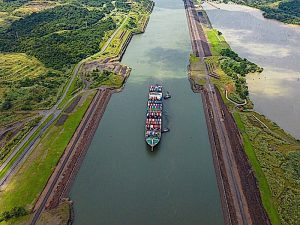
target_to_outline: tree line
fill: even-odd
[[[63,5],[37,13],[32,14],[11,24],[11,26],[5,31],[0,33],[0,51],[5,52],[24,52],[37,58],[44,63],[46,67],[50,67],[61,70],[65,67],[78,62],[82,59],[99,51],[99,45],[101,40],[104,35],[105,31],[114,29],[116,25],[111,18],[104,20],[105,15],[102,11],[96,10],[90,11],[83,7],[72,5]]]
[[[274,19],[278,20],[285,23],[296,24],[300,24],[300,1],[298,0],[223,0],[223,2],[227,3],[231,1],[239,4],[243,4],[261,9],[263,11],[263,15],[265,18]],[[278,6],[271,5],[271,3],[276,3],[274,2],[279,2]]]
[[[249,94],[248,90],[248,86],[247,86],[245,77],[247,74],[256,72],[261,73],[264,69],[244,58],[239,57],[237,53],[228,48],[225,49],[222,49],[220,53],[222,57],[221,57],[220,61],[221,69],[229,76],[234,80],[237,94],[238,94],[241,99],[246,99]]]

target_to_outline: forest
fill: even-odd
[[[229,76],[233,79],[235,83],[236,91],[241,99],[246,99],[249,93],[248,90],[248,85],[247,87],[245,76],[250,73],[254,73],[256,72],[261,73],[264,69],[260,67],[244,58],[245,59],[240,58],[237,53],[228,48],[224,49],[222,49],[220,54],[222,56],[220,60],[221,69]]]
[[[114,7],[109,0],[98,1],[88,0],[71,1],[67,4],[61,5],[38,12],[34,12],[11,23],[7,28],[0,31],[0,52],[13,55],[15,54],[24,53],[29,57],[34,57],[36,59],[32,65],[26,65],[20,61],[16,61],[16,66],[8,64],[12,59],[1,60],[5,63],[1,66],[0,71],[19,66],[19,72],[15,74],[16,78],[10,80],[3,77],[0,83],[0,93],[2,90],[0,105],[0,110],[4,111],[13,110],[28,110],[48,108],[56,102],[62,86],[66,81],[71,69],[73,65],[85,58],[99,51],[100,47],[100,43],[106,31],[115,29],[116,25],[111,17],[106,15],[107,11]],[[26,0],[11,0],[0,4],[1,11],[5,5],[10,10],[11,9],[27,2]],[[36,77],[32,77],[35,67],[45,71]],[[26,56],[14,55],[22,60],[26,59]],[[25,76],[21,79],[17,78],[19,73]],[[85,6],[94,6],[91,10]]]
[[[239,4],[243,4],[261,9],[263,11],[263,15],[265,18],[274,19],[278,20],[285,23],[294,24],[300,24],[300,1],[298,0],[223,0],[223,2],[227,3],[231,1]]]
[[[65,67],[76,63],[90,55],[96,53],[99,49],[99,45],[101,40],[104,35],[104,32],[115,28],[115,25],[111,18],[100,20],[106,16],[103,12],[98,10],[90,11],[85,8],[73,5],[64,5],[43,11],[39,13],[34,13],[24,18],[14,22],[8,29],[0,34],[0,52],[22,52],[35,57],[45,64],[46,67],[50,67],[61,70]]]
[[[274,19],[281,21],[285,23],[295,24],[299,24],[300,26],[300,1],[298,0],[291,0],[293,1],[281,2],[280,2],[277,8],[275,7],[276,8],[265,6],[261,6],[260,9],[264,11],[263,15],[267,18]]]

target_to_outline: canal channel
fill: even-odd
[[[90,146],[87,154],[73,185],[71,192],[71,198],[74,202],[75,218],[75,225],[89,225],[93,224],[106,225],[120,224],[125,225],[202,225],[214,225],[223,224],[220,200],[213,164],[203,108],[200,95],[192,92],[187,77],[187,67],[191,47],[186,18],[182,0],[156,0],[156,4],[145,33],[141,35],[134,36],[124,56],[122,63],[132,67],[132,73],[123,91],[113,95]],[[148,85],[157,83],[163,84],[166,91],[170,92],[173,97],[164,103],[164,114],[167,116],[164,121],[164,126],[170,128],[170,132],[164,134],[161,142],[155,152],[150,152],[144,140],[144,130]]]

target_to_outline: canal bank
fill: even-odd
[[[300,100],[298,96],[300,95],[300,64],[298,63],[300,58],[300,48],[299,44],[300,36],[300,26],[295,26],[287,25],[277,21],[266,19],[262,16],[262,11],[245,6],[237,5],[215,4],[217,8],[205,3],[203,6],[207,13],[214,28],[220,30],[224,35],[231,48],[241,56],[246,58],[264,68],[264,70],[259,76],[255,75],[247,76],[247,82],[249,86],[250,97],[254,104],[255,110],[265,115],[285,130],[296,138],[300,140],[300,123],[298,116],[300,109]]]
[[[193,93],[190,89],[186,69],[191,49],[182,1],[175,1],[162,0],[156,2],[156,6],[149,22],[147,30],[143,35],[134,36],[121,62],[133,68],[130,78],[123,92],[113,95],[92,142],[88,152],[71,191],[71,197],[75,203],[75,224],[187,224],[223,224],[218,190],[214,171],[204,115],[200,96]],[[144,141],[144,129],[147,89],[151,83],[162,83],[167,91],[172,94],[172,99],[165,103],[166,114],[165,125],[169,127],[172,132],[165,134],[160,145],[154,153],[150,153]]]
[[[185,0],[184,2],[188,19],[190,31],[191,41],[193,45],[193,55],[190,60],[189,73],[192,83],[193,91],[201,93],[205,110],[208,129],[212,150],[219,189],[222,197],[222,206],[225,224],[270,224],[268,217],[262,205],[260,194],[257,186],[256,179],[252,173],[248,174],[251,168],[244,150],[243,142],[241,136],[231,113],[228,109],[223,100],[219,91],[220,85],[214,85],[217,80],[223,80],[219,72],[214,76],[210,77],[214,72],[215,65],[211,66],[212,65],[210,61],[212,52],[217,56],[214,46],[209,35],[210,47],[204,31],[207,31],[206,25],[209,25],[208,17],[204,16],[205,12],[201,13],[197,12],[193,2],[189,0]],[[199,70],[201,64],[207,69]]]
[[[300,142],[285,132],[275,123],[270,120],[266,117],[252,110],[243,112],[232,109],[233,105],[226,100],[224,95],[224,100],[232,111],[244,143],[244,149],[250,162],[259,186],[264,206],[267,211],[272,224],[298,224],[300,221],[298,205],[300,197],[299,193],[299,176],[291,175],[297,173],[299,166],[300,158]],[[239,53],[245,51],[254,57],[260,58],[260,54],[266,53],[264,64],[268,61],[273,60],[278,64],[271,69],[277,70],[281,66],[283,74],[286,70],[284,68],[288,62],[292,70],[296,66],[293,62],[297,57],[297,52],[293,55],[280,54],[283,48],[288,49],[289,52],[293,52],[292,42],[297,45],[293,46],[296,50],[298,46],[293,40],[294,37],[289,39],[289,43],[280,42],[268,43],[280,36],[289,34],[289,30],[282,30],[282,28],[287,26],[274,21],[265,20],[257,10],[246,7],[234,5],[220,5],[220,7],[207,10],[208,14],[212,13],[211,21],[214,26],[214,19],[226,29],[221,29],[222,33],[229,32],[229,37],[237,39],[230,39],[239,47],[233,50]],[[229,83],[225,80],[229,78],[221,71],[220,73],[221,81],[216,82],[222,93],[226,94],[224,89]],[[278,91],[284,90],[284,78],[294,79],[290,73],[274,76],[273,79],[282,79],[283,85],[278,87]],[[270,104],[276,105],[280,112],[282,106],[272,98],[262,106],[266,107]],[[260,80],[262,75],[255,74],[251,76],[249,83],[253,79]],[[210,30],[210,40],[215,48],[218,41],[215,41]],[[219,43],[223,38],[220,34],[215,32],[218,36]],[[261,93],[259,97],[263,99],[267,96]],[[287,109],[286,117],[293,109]],[[294,89],[294,85],[285,87],[289,89]],[[270,45],[278,47],[271,50]],[[271,56],[268,48],[274,53]],[[297,118],[287,118],[292,121]],[[278,95],[278,100],[283,96]],[[288,95],[285,97],[296,97]],[[274,55],[276,51],[279,55]],[[272,84],[271,80],[267,81]],[[243,43],[239,43],[242,39]],[[257,89],[262,88],[258,86]],[[292,129],[296,127],[289,127]]]

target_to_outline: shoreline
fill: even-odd
[[[217,30],[208,28],[206,21],[202,25],[210,43],[215,56],[205,60],[210,66],[213,62],[215,72],[219,73],[219,78],[215,79],[211,78],[212,83],[220,90],[221,98],[232,114],[241,140],[243,144],[243,152],[248,163],[252,167],[248,174],[255,177],[255,184],[259,192],[262,204],[272,224],[294,224],[295,221],[299,221],[299,215],[296,208],[299,203],[300,199],[298,183],[299,183],[299,177],[293,175],[299,167],[299,159],[300,141],[269,118],[273,118],[265,115],[271,115],[266,112],[261,114],[259,110],[254,107],[251,101],[252,97],[251,93],[247,98],[248,105],[244,106],[240,106],[226,98],[226,91],[230,91],[234,96],[238,94],[238,90],[235,89],[236,79],[232,78],[222,68],[224,62],[222,56],[222,49],[230,48],[223,35]],[[283,25],[275,24],[267,19],[262,18],[267,24],[276,26],[279,30],[283,29],[289,31],[295,30]],[[193,64],[192,71],[193,77],[197,83],[201,84],[206,83],[202,80],[198,81],[199,75],[195,77],[195,65]],[[244,6],[236,7],[233,5],[227,8],[234,7],[233,10],[243,11]],[[252,74],[247,74],[247,81],[252,81]],[[227,12],[216,11],[217,15],[222,15]],[[211,9],[209,6],[205,5],[205,9]],[[252,58],[254,63],[261,64]],[[258,16],[257,12],[253,12],[254,16]],[[202,11],[200,6],[196,11]],[[257,101],[258,96],[252,99]],[[189,60],[193,62],[193,56]],[[281,126],[287,128],[283,123]],[[295,86],[288,86],[294,89]],[[249,197],[255,198],[255,195]],[[266,97],[261,96],[264,100]],[[290,75],[288,73],[284,77]],[[239,162],[243,160],[236,160]],[[232,17],[231,20],[236,17]],[[252,89],[254,84],[252,83]]]
[[[206,79],[206,84],[201,85],[191,78],[189,71],[189,78],[193,91],[201,94],[205,114],[209,137],[211,143],[212,153],[217,181],[220,195],[223,215],[225,224],[270,224],[268,216],[263,206],[260,194],[254,173],[248,171],[252,171],[250,164],[243,147],[243,143],[238,129],[233,117],[224,102],[217,87],[212,84],[207,69],[205,69]],[[184,0],[192,45],[196,43],[198,48],[205,48],[208,43],[203,31],[201,19],[196,18],[192,15],[196,15],[194,4],[189,0]],[[200,62],[205,64],[204,58],[208,55],[201,53],[199,58]],[[196,48],[192,48],[195,55],[197,56]]]
[[[268,18],[264,17],[263,15],[264,11],[260,9],[253,6],[246,5],[246,4],[228,3],[223,3],[207,2],[209,1],[205,2],[212,7],[216,9],[227,10],[227,9],[222,8],[222,5],[229,6],[232,5],[237,6],[244,9],[243,11],[249,12],[252,13],[252,12],[259,13],[261,18],[261,19],[265,19],[271,21],[271,22],[279,24],[281,26],[287,26],[293,28],[293,27],[298,28],[300,28],[300,25],[298,24],[286,23],[279,20]],[[221,4],[221,7],[218,6],[220,6]]]
[[[83,118],[77,128],[63,154],[57,164],[45,187],[36,201],[32,211],[34,214],[31,224],[36,224],[40,217],[41,213],[45,210],[55,209],[60,203],[69,199],[69,193],[76,176],[84,159],[94,135],[100,124],[102,117],[104,114],[107,106],[113,93],[121,92],[124,88],[127,80],[130,75],[131,68],[128,73],[124,78],[123,85],[119,88],[115,88],[103,87],[97,88],[97,92],[94,96],[92,101],[85,113]],[[156,2],[152,2],[148,17],[143,25],[141,32],[132,32],[122,46],[120,52],[115,59],[118,63],[121,63],[122,58],[126,51],[128,46],[131,41],[133,36],[144,33],[148,24],[152,12]],[[75,215],[72,208],[74,203],[70,201],[69,221],[73,223]]]

